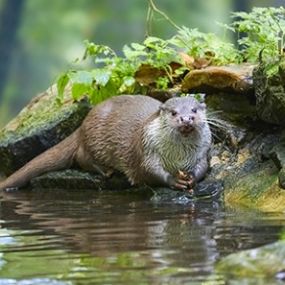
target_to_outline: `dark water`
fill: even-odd
[[[285,224],[284,216],[254,212],[226,210],[216,201],[203,201],[185,204],[160,202],[156,204],[141,192],[109,192],[101,193],[90,191],[50,191],[16,192],[1,194],[0,241],[0,284],[160,284],[269,284],[250,280],[246,283],[232,280],[225,283],[221,276],[213,275],[215,262],[227,254],[269,243],[278,239]]]

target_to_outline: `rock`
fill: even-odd
[[[279,186],[284,189],[285,189],[285,167],[283,167],[279,172],[278,176]]]
[[[271,150],[270,154],[272,159],[274,162],[277,168],[280,169],[278,176],[279,182],[279,186],[284,189],[285,189],[285,133],[283,132],[280,139]]]
[[[279,186],[278,179],[278,170],[271,161],[261,163],[252,158],[245,162],[244,169],[235,177],[236,179],[234,183],[229,176],[226,183],[228,187],[225,193],[225,201],[228,206],[234,206],[245,207],[253,209],[254,208],[262,211],[275,212],[284,211],[285,207],[284,203],[285,201],[285,194]]]
[[[223,174],[225,188],[224,195],[224,199],[226,207],[234,207],[256,209],[263,211],[274,212],[285,211],[285,192],[279,187],[278,178],[278,170],[272,161],[268,161],[260,164],[255,158],[251,157],[242,164],[240,168],[228,168]]]
[[[215,143],[211,150],[210,159],[211,170],[208,177],[217,180],[222,180],[224,183],[224,201],[226,207],[242,208],[243,207],[265,211],[285,211],[285,196],[283,188],[284,182],[284,174],[283,170],[284,160],[284,140],[282,134],[282,127],[277,126],[273,126],[260,120],[257,115],[255,103],[252,97],[244,94],[234,95],[223,93],[207,95],[206,101],[209,111],[209,121],[222,126],[212,128]],[[223,113],[215,113],[221,109]],[[212,113],[215,119],[210,118]]]
[[[252,82],[252,72],[255,66],[246,64],[241,65],[215,66],[209,66],[205,68],[192,70],[185,77],[182,82],[182,88],[181,86],[183,92],[208,92],[212,90],[220,90],[241,93],[246,93],[251,92],[253,87]]]
[[[152,191],[153,194],[150,201],[157,203],[166,203],[187,204],[191,204],[197,201],[206,200],[218,200],[223,189],[223,183],[219,181],[210,180],[206,180],[197,184],[193,192],[175,191],[169,188],[161,187],[157,188],[145,186],[144,188]]]
[[[237,208],[246,208],[257,209],[263,211],[285,211],[285,191],[280,186],[281,177],[282,171],[279,175],[279,169],[271,159],[269,154],[272,149],[280,139],[280,132],[271,133],[267,134],[265,129],[262,133],[251,133],[248,129],[246,140],[236,147],[232,149],[226,145],[225,141],[221,143],[216,143],[211,152],[211,158],[210,162],[211,170],[207,177],[209,179],[222,180],[224,185],[224,202],[226,207]]]
[[[212,116],[223,119],[229,124],[236,125],[234,126],[247,128],[253,121],[256,121],[257,116],[256,111],[256,107],[251,97],[243,94],[216,93],[206,97],[206,102],[210,119]]]
[[[101,190],[102,186],[104,182],[102,177],[99,175],[94,175],[90,173],[71,169],[67,170],[52,172],[36,177],[31,180],[30,185],[33,189],[66,189],[70,190],[77,189],[88,189]]]
[[[277,167],[281,169],[281,168],[285,167],[285,145],[282,143],[278,143],[271,151],[271,156]]]
[[[92,189],[96,191],[105,190],[119,190],[126,189],[131,187],[126,178],[118,173],[113,174],[111,178],[105,178],[100,175],[87,172],[79,170],[71,169],[67,169],[69,170],[58,171],[47,173],[38,177],[33,178],[30,183],[29,187],[35,190],[40,189],[66,189],[70,190],[87,189]]]
[[[253,208],[263,211],[285,211],[285,180],[284,168],[285,162],[285,132],[282,136],[282,126],[274,125],[262,121],[257,114],[254,96],[247,92],[252,88],[249,69],[243,71],[231,65],[231,69],[223,67],[210,67],[192,71],[185,77],[184,86],[187,90],[193,85],[205,84],[213,87],[243,93],[216,93],[206,97],[209,114],[209,120],[214,137],[214,144],[211,150],[210,170],[205,180],[198,184],[193,195],[189,193],[177,192],[167,188],[157,188],[143,187],[138,189],[132,188],[122,175],[116,174],[109,179],[96,175],[73,169],[45,174],[32,180],[30,185],[33,190],[48,189],[80,189],[109,190],[131,189],[151,193],[153,202],[180,203],[185,204],[206,199],[215,200],[223,190],[225,207],[244,207]],[[91,106],[82,102],[73,104],[67,91],[65,103],[62,107],[58,107],[55,103],[56,92],[52,88],[32,101],[13,122],[8,125],[0,134],[0,154],[2,158],[2,164],[0,164],[0,172],[10,173],[39,153],[55,144],[71,133],[81,122]],[[175,95],[179,91],[176,86],[166,92],[158,92],[154,89],[149,89],[150,95],[164,100]],[[144,66],[141,70],[140,78],[146,81],[148,67]],[[203,77],[199,82],[195,82],[196,75]],[[55,115],[49,110],[52,103]],[[156,73],[150,73],[150,77],[155,77]],[[191,77],[195,71],[195,76]]]
[[[109,178],[105,178],[100,175],[74,169],[51,172],[32,179],[28,187],[30,189],[36,191],[44,189],[69,189],[67,191],[93,189],[94,191],[109,190],[124,190],[132,188],[133,191],[137,190],[151,193],[152,198],[150,199],[154,202],[169,202],[182,203],[192,202],[198,199],[207,199],[218,198],[223,189],[223,185],[221,181],[206,180],[198,184],[195,188],[194,193],[190,193],[181,191],[174,191],[168,188],[160,188],[145,186],[139,188],[131,187],[125,176],[119,173],[115,173]]]
[[[252,138],[250,138],[249,148],[251,149],[252,153],[255,153],[258,157],[260,161],[263,161],[269,159],[273,159],[278,169],[279,168],[280,168],[277,164],[274,158],[273,151],[280,141],[280,133],[279,129],[274,129],[271,125],[271,127],[265,126],[262,128],[264,129],[259,131],[258,129],[252,134]]]
[[[228,276],[231,276],[231,278],[252,278],[257,276],[260,278],[272,279],[276,278],[284,270],[285,266],[285,241],[279,241],[272,244],[267,245],[259,248],[242,251],[237,253],[231,254],[219,261],[216,267],[216,271],[221,274]]]
[[[74,131],[81,123],[90,109],[90,105],[85,102],[74,103],[71,98],[70,93],[70,89],[68,89],[65,95],[63,104],[59,105],[56,101],[57,92],[55,85],[43,93],[36,97],[0,132],[0,156],[1,158],[0,171],[8,175],[18,169],[34,157],[62,140]]]
[[[0,182],[5,179],[5,177],[4,173],[0,172]]]
[[[285,72],[285,63],[283,59],[283,62],[263,63],[256,67],[253,73],[253,83],[255,87],[256,106],[258,115],[263,121],[275,124],[285,126],[285,82],[284,78]]]
[[[199,183],[197,185],[194,190],[194,197],[197,199],[216,199],[220,197],[220,195],[224,189],[224,185],[222,181],[215,179],[206,178],[206,179]]]

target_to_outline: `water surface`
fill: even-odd
[[[226,210],[216,201],[207,200],[190,203],[152,202],[149,196],[139,192],[107,192],[55,190],[43,190],[39,191],[1,193],[0,264],[0,284],[126,284],[225,284],[222,276],[213,276],[215,262],[227,254],[269,243],[278,239],[285,224],[284,216],[276,214],[264,214],[252,211],[242,211]],[[245,280],[243,284],[270,284],[265,280]],[[242,284],[234,280],[228,280],[228,284]]]

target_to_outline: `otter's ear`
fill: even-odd
[[[205,103],[201,103],[200,102],[199,107],[201,110],[205,110],[206,108],[206,104]]]

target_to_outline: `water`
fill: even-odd
[[[0,232],[0,285],[7,284],[125,284],[225,284],[221,276],[213,276],[215,262],[227,254],[269,243],[278,239],[285,223],[284,217],[276,214],[266,214],[250,211],[240,211],[226,210],[216,201],[203,201],[185,204],[173,203],[153,203],[148,196],[138,192],[127,192],[61,191],[43,191],[1,193]],[[258,284],[249,280],[247,284]]]

